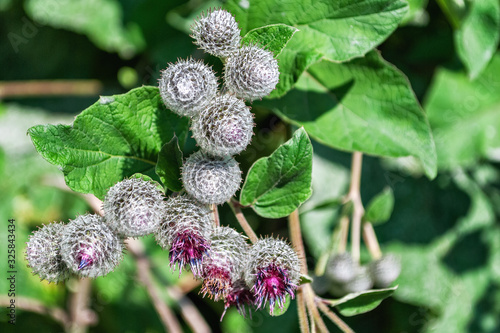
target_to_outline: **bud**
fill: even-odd
[[[105,224],[100,216],[87,214],[78,217],[67,224],[62,233],[61,240],[61,252],[62,258],[66,265],[75,273],[83,277],[93,277],[104,276],[113,270],[120,262],[123,256],[123,243],[121,238],[110,228]]]
[[[371,289],[373,286],[373,281],[370,276],[367,266],[358,266],[355,270],[355,275],[352,279],[348,281],[343,284],[343,289],[346,294],[353,293],[362,292]]]
[[[221,9],[217,9],[215,10],[210,10],[207,14],[203,14],[200,18],[196,20],[191,28],[192,33],[191,37],[195,39],[195,43],[202,49],[211,54],[218,57],[227,57],[238,49],[241,40],[239,27],[234,18],[228,11]]]
[[[182,116],[187,116],[192,117],[205,108],[217,92],[217,79],[213,70],[202,62],[191,59],[187,60],[180,60],[174,64],[170,64],[166,69],[161,72],[159,83],[160,94],[165,105],[172,111]]]
[[[209,215],[210,211],[208,208],[191,197],[187,195],[171,197],[166,203],[163,218],[161,223],[155,234],[155,238],[158,244],[163,248],[169,250],[171,267],[178,266],[180,274],[185,265],[189,265],[194,275],[200,278],[201,274],[201,265],[206,254],[210,247],[210,236],[212,232],[212,222]]]
[[[253,125],[253,117],[248,106],[241,100],[231,95],[226,94],[213,99],[209,106],[205,109],[194,119],[192,127],[193,136],[203,151],[214,156],[222,156],[238,154],[246,148],[251,141]]]
[[[249,247],[244,237],[235,230],[229,227],[217,227],[211,237],[211,246],[209,256],[203,261],[203,271],[202,276],[203,280],[202,287],[200,291],[204,296],[207,294],[216,301],[227,297],[232,290],[233,284],[241,277],[243,265],[247,257],[249,251]]]
[[[279,70],[277,61],[271,52],[255,46],[244,46],[227,59],[225,67],[225,83],[228,89],[238,97],[252,101],[267,96],[276,86],[279,80]]]
[[[389,286],[396,280],[399,275],[401,271],[401,265],[399,259],[395,256],[391,254],[387,254],[381,258],[372,262],[370,265],[370,273],[376,287],[385,288]]]
[[[264,307],[269,300],[272,315],[276,302],[282,310],[288,293],[294,299],[294,292],[298,286],[300,275],[300,262],[297,253],[283,240],[271,238],[265,238],[260,240],[252,246],[249,254],[249,258],[244,273],[244,278],[251,291],[253,291],[256,301],[257,308]]]
[[[354,278],[356,274],[356,265],[353,260],[351,256],[347,251],[343,253],[337,254],[330,257],[327,263],[325,274],[330,280],[336,283],[341,284],[346,283]]]
[[[237,162],[232,158],[222,158],[210,157],[199,151],[189,156],[185,162],[182,169],[182,178],[185,190],[198,201],[207,204],[221,204],[229,200],[237,191],[241,182],[241,172]]]
[[[49,282],[57,282],[62,281],[68,278],[71,273],[62,260],[60,248],[62,230],[66,225],[63,223],[50,223],[52,224],[45,225],[33,233],[29,238],[26,249],[26,259],[34,274],[38,274],[41,280],[46,280]]]
[[[137,178],[123,180],[110,188],[103,203],[103,209],[105,213],[104,220],[109,227],[122,236],[127,237],[134,237],[143,236],[152,233],[157,229],[162,217],[162,212],[164,208],[163,194],[152,182]]]

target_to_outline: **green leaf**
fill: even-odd
[[[389,288],[370,290],[356,293],[352,293],[347,295],[342,298],[335,300],[329,300],[329,304],[337,307],[340,313],[345,316],[353,316],[371,311],[375,308],[386,298],[392,295],[398,286]]]
[[[279,55],[288,42],[292,37],[299,29],[283,24],[272,24],[274,25],[263,26],[265,27],[256,28],[250,31],[243,37],[242,42],[243,45],[258,45],[273,53],[276,58]]]
[[[311,283],[313,282],[313,278],[310,276],[305,274],[301,274],[300,277],[299,282],[299,286],[307,283]]]
[[[312,145],[304,129],[301,128],[296,131],[291,139],[276,149],[271,156],[259,159],[253,165],[249,171],[241,192],[240,199],[241,205],[250,206],[260,215],[269,218],[278,218],[288,216],[311,196]]]
[[[188,130],[188,119],[180,117],[164,108],[157,87],[142,86],[125,94],[103,97],[76,117],[73,125],[38,125],[30,128],[28,132],[37,150],[46,160],[62,169],[67,185],[76,192],[91,193],[102,199],[108,188],[117,182],[136,173],[141,173],[156,179],[155,169],[159,151],[164,143],[170,140],[176,134],[181,138],[185,137]]]
[[[307,0],[290,1],[270,0],[255,0],[249,1],[231,0],[226,3],[226,8],[234,14],[243,33],[264,26],[281,23],[298,28],[299,32],[292,38],[278,59],[280,67],[280,82],[271,97],[279,97],[292,87],[295,81],[308,66],[323,57],[336,62],[345,61],[362,56],[384,41],[397,27],[409,8],[405,0],[375,0],[371,1],[357,0],[341,0],[337,1],[323,0],[315,1],[314,6]]]
[[[409,9],[402,21],[401,24],[408,24],[422,26],[427,24],[429,19],[428,18],[428,14],[424,11],[428,3],[428,0],[408,0],[409,5]]]
[[[49,25],[55,28],[62,28],[86,35],[95,44],[100,48],[108,52],[118,52],[123,58],[130,58],[144,48],[145,42],[140,29],[138,25],[131,23],[124,26],[122,9],[119,1],[115,0],[89,0],[85,1],[73,0],[67,0],[63,1],[55,0],[29,0],[25,2],[25,10],[33,19],[40,23]]]
[[[373,198],[368,205],[366,211],[364,219],[368,221],[375,225],[384,223],[389,219],[393,211],[395,198],[392,190],[389,186],[380,193]]]
[[[386,39],[396,28],[408,9],[407,1],[400,0],[374,0],[370,1],[358,0],[340,0],[336,1],[324,0],[315,1],[314,6],[307,0],[288,1],[272,0],[253,0],[249,2],[244,2],[237,0],[231,0],[225,5],[235,16],[243,33],[267,25],[281,23],[298,28],[300,32],[309,42],[307,46],[312,52],[318,53],[333,61],[344,61],[357,57],[362,56]]]
[[[420,160],[428,177],[433,178],[436,174],[436,153],[433,139],[426,116],[419,104],[406,77],[392,65],[384,61],[378,53],[372,52],[364,58],[341,64],[323,61],[311,66],[298,82],[296,88],[280,100],[268,100],[262,102],[286,121],[305,128],[309,135],[318,141],[333,148],[350,151],[361,151],[368,154],[391,157],[414,156]]]
[[[497,0],[472,1],[470,11],[460,27],[456,32],[454,36],[458,55],[468,70],[470,79],[475,79],[486,66],[491,59],[498,46],[500,35],[500,2]]]
[[[280,308],[278,303],[276,301],[274,304],[273,312],[271,312],[271,306],[269,303],[266,307],[270,315],[274,317],[277,317],[282,315],[285,314],[289,307],[291,302],[290,296],[287,295],[285,301],[283,305],[283,308]]]
[[[500,54],[496,54],[488,66],[476,80],[471,82],[464,73],[441,69],[436,75],[424,104],[433,131],[436,144],[439,168],[444,170],[455,168],[459,166],[469,167],[482,158],[498,159],[498,151],[500,144],[500,98],[498,92],[500,88]]]
[[[183,186],[181,179],[181,169],[183,162],[183,154],[179,146],[178,139],[175,135],[172,139],[162,147],[159,153],[156,168],[156,173],[167,188],[175,192],[178,192],[182,190]]]
[[[350,180],[350,171],[346,166],[341,164],[338,158],[340,153],[334,151],[320,144],[313,142],[313,150],[312,187],[313,192],[311,196],[300,208],[300,213],[302,214],[315,209],[330,206],[336,206],[340,205],[348,189]]]
[[[315,52],[311,52],[307,45],[308,45],[307,36],[299,33],[296,33],[290,42],[294,43],[295,47],[285,47],[277,58],[278,61],[280,74],[279,81],[276,87],[266,98],[277,98],[286,94],[295,84],[304,71],[310,66],[320,60],[322,56],[321,54]]]
[[[145,181],[153,183],[158,190],[163,191],[164,191],[164,188],[159,182],[148,176],[140,173],[136,173],[129,177],[131,179],[141,179]]]

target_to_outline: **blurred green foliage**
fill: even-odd
[[[413,91],[428,117],[437,152],[438,176],[433,181],[423,177],[421,167],[411,158],[364,158],[361,187],[363,201],[367,203],[388,186],[394,195],[394,208],[386,223],[374,226],[383,250],[400,256],[403,267],[396,292],[373,311],[345,319],[356,332],[500,332],[500,170],[499,166],[500,90],[500,63],[498,51],[498,1],[486,1],[491,8],[485,15],[479,1],[439,1],[411,0],[408,13],[398,12],[403,1],[393,1],[398,15],[404,14],[403,23],[396,29],[394,17],[356,56],[361,56],[377,44],[384,59],[393,64],[409,79]],[[222,67],[215,59],[196,50],[187,32],[191,20],[208,7],[222,5],[218,2],[138,0],[115,1],[111,0],[75,1],[30,0],[18,1],[0,0],[0,64],[0,82],[13,80],[97,79],[103,83],[103,95],[120,94],[144,84],[156,85],[160,70],[178,58],[203,57],[221,74]],[[99,96],[73,97],[4,98],[0,103],[0,245],[7,239],[7,219],[16,219],[17,255],[17,296],[33,298],[47,305],[65,308],[75,280],[59,285],[43,283],[27,269],[23,257],[24,246],[30,232],[45,223],[56,220],[67,221],[91,209],[81,197],[61,188],[62,172],[39,157],[26,134],[29,127],[39,124],[70,124],[74,116],[97,100]],[[302,225],[311,272],[331,246],[332,233],[338,221],[340,203],[349,183],[350,154],[314,142],[313,171],[313,196],[301,208]],[[129,254],[115,272],[94,280],[90,306],[100,318],[91,332],[161,332],[163,328],[145,289],[135,278],[136,265]],[[196,289],[187,296],[197,307],[215,332],[298,332],[296,303],[292,301],[289,310],[282,316],[272,317],[263,311],[255,312],[251,319],[244,319],[232,308],[219,323],[223,305],[198,297]],[[255,102],[252,109],[256,114],[256,135],[247,151],[237,157],[245,174],[256,158],[267,156],[288,139],[291,130],[268,109],[268,102]],[[159,286],[178,282],[177,273],[170,271],[167,254],[149,237],[143,240]],[[282,54],[285,68],[296,65],[295,74],[283,81],[286,92],[306,67],[321,57],[333,57],[332,53],[308,54],[299,47],[308,40],[297,39],[292,46],[296,52]],[[14,332],[57,332],[63,329],[49,317],[19,310]],[[258,233],[288,236],[285,221],[261,218],[248,208],[245,214]],[[6,246],[0,247],[0,296],[5,296],[8,286],[5,278]],[[221,222],[239,228],[228,207],[220,208]],[[0,313],[0,331],[13,332],[2,309]],[[258,27],[266,17],[259,16],[245,27]],[[193,140],[188,138],[184,152],[196,149]],[[345,52],[339,60],[346,60],[354,54]],[[310,32],[315,20],[304,22]],[[165,302],[171,302],[167,295],[161,295]],[[339,329],[327,323],[333,333]]]

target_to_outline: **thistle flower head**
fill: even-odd
[[[281,308],[283,308],[287,294],[294,298],[294,292],[298,286],[300,275],[300,262],[297,253],[283,240],[271,238],[265,238],[260,240],[252,246],[249,254],[249,258],[244,273],[244,277],[247,284],[254,293],[257,308],[264,307],[269,300],[271,315],[276,304]]]
[[[210,157],[199,151],[190,156],[185,162],[182,169],[182,178],[185,189],[189,194],[202,203],[209,204],[221,204],[227,201],[235,194],[241,182],[241,172],[237,162],[232,158],[220,158]]]
[[[155,234],[156,242],[163,248],[169,250],[171,267],[178,266],[180,274],[185,265],[189,265],[192,271],[195,276],[201,276],[201,265],[205,256],[210,248],[210,236],[212,232],[212,223],[209,215],[210,211],[206,206],[198,202],[187,194],[182,196],[170,197],[166,203],[162,221]]]
[[[211,247],[208,258],[203,262],[203,271],[202,276],[203,280],[202,287],[200,291],[204,296],[207,294],[216,301],[220,299],[225,298],[230,294],[234,282],[240,278],[242,272],[243,264],[248,254],[249,247],[243,236],[233,229],[228,227],[217,227],[211,237]]]
[[[71,220],[65,227],[61,236],[61,252],[62,258],[66,265],[75,273],[83,277],[93,277],[104,276],[113,270],[121,261],[123,254],[123,243],[121,237],[105,224],[100,216],[87,214],[87,215],[78,216],[75,220]]]
[[[225,83],[228,89],[238,97],[252,101],[267,96],[276,86],[279,80],[279,69],[278,64],[272,53],[257,46],[252,45],[250,46],[244,46],[231,56],[227,60],[225,67]]]
[[[228,308],[232,306],[235,306],[239,313],[244,317],[246,316],[246,306],[253,306],[255,302],[255,297],[254,295],[247,286],[244,279],[240,278],[233,283],[231,289],[229,293],[225,299],[224,310],[221,318],[221,322]],[[248,312],[251,318],[251,308]]]
[[[241,40],[239,27],[233,16],[228,11],[221,9],[217,9],[208,11],[195,21],[191,28],[192,32],[191,37],[195,39],[195,43],[202,49],[211,54],[218,57],[227,57],[238,49]]]
[[[60,251],[61,235],[63,229],[65,225],[62,223],[50,223],[52,224],[45,225],[33,233],[29,238],[26,249],[26,259],[34,274],[38,274],[41,280],[46,280],[50,282],[57,282],[62,281],[68,278],[71,273],[62,260]]]
[[[163,193],[151,182],[138,178],[126,179],[116,184],[110,188],[103,203],[103,209],[105,213],[104,220],[107,225],[119,234],[125,237],[135,237],[147,235],[155,231],[160,223],[164,206]]]
[[[194,119],[192,128],[193,136],[202,150],[213,156],[222,156],[238,154],[246,148],[251,141],[253,124],[253,117],[248,106],[240,99],[228,94],[215,97],[210,104]]]
[[[159,80],[159,88],[162,99],[167,108],[179,115],[193,117],[204,108],[217,93],[217,79],[213,70],[202,62],[190,59],[186,60],[180,60],[174,64],[170,64],[166,69],[161,72],[161,76]]]

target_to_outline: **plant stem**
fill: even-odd
[[[95,313],[87,307],[89,302],[89,297],[91,290],[91,280],[88,278],[84,278],[77,281],[76,291],[71,295],[69,305],[69,310],[71,321],[69,332],[74,333],[82,333],[87,332],[88,325],[92,324],[97,322],[97,317]]]
[[[138,277],[145,287],[156,311],[160,318],[166,331],[173,333],[182,333],[181,327],[174,313],[159,296],[159,291],[155,286],[151,277],[150,264],[144,252],[144,247],[140,241],[133,239],[128,239],[127,247],[136,260]]]
[[[349,217],[345,215],[343,215],[340,220],[340,237],[339,244],[337,249],[337,253],[344,253],[346,249],[348,236],[349,226]]]
[[[301,232],[300,226],[300,222],[298,210],[296,210],[290,214],[289,219],[289,230],[291,238],[292,243],[296,250],[298,254],[299,258],[301,262],[301,273],[307,275],[308,273],[307,263],[305,253]]]
[[[167,291],[172,298],[175,303],[180,307],[181,314],[183,318],[193,332],[198,333],[208,333],[212,332],[208,324],[200,313],[196,307],[192,302],[182,291],[179,287],[174,285],[167,288]]]
[[[360,255],[361,220],[364,213],[363,205],[361,200],[360,189],[362,162],[362,152],[354,152],[352,156],[351,181],[349,192],[346,198],[353,203],[352,223],[351,234],[351,254],[354,261],[359,263]]]
[[[254,244],[258,241],[258,237],[257,236],[243,214],[241,210],[241,205],[236,200],[232,199],[227,202],[228,203],[236,217],[239,223],[243,229],[245,233],[249,238],[252,243],[253,244]]]
[[[300,329],[301,333],[310,333],[309,326],[309,322],[308,322],[306,309],[303,292],[302,288],[299,288],[297,292],[297,307],[299,322]]]
[[[320,332],[324,333],[328,333],[328,329],[321,316],[315,303],[315,295],[310,284],[306,284],[302,286],[304,293],[305,298],[308,309],[314,319],[314,321],[317,325]]]
[[[49,307],[45,305],[41,302],[35,299],[30,298],[21,296],[16,296],[15,300],[18,308],[24,311],[27,311],[39,314],[43,316],[45,315],[49,317],[59,324],[63,327],[65,331],[68,331],[70,326],[70,318],[64,309],[56,307]],[[0,296],[0,305],[2,308],[7,307],[11,304],[10,302],[10,298],[6,296]]]
[[[354,331],[339,317],[325,305],[321,302],[323,301],[316,299],[316,304],[321,311],[334,323],[345,333],[354,333]]]
[[[366,222],[364,223],[363,224],[363,238],[366,245],[371,255],[374,260],[380,259],[382,257],[382,253],[372,224],[370,222]]]
[[[214,222],[215,226],[218,227],[220,226],[220,220],[217,206],[216,204],[212,204],[212,210]]]

